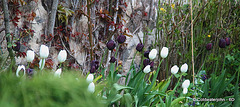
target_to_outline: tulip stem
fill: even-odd
[[[117,58],[117,53],[119,49],[120,45],[118,45],[115,53],[115,58]]]
[[[182,72],[181,75],[177,83],[172,92],[175,92],[176,88],[177,88],[182,77]]]

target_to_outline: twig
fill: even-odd
[[[192,55],[192,63],[193,77],[193,86],[194,84],[194,78],[195,74],[194,69],[194,56],[193,47],[194,49],[193,43],[194,45],[193,40],[193,15],[192,6],[193,8],[192,4],[192,0],[190,0],[190,6],[191,10],[190,8],[191,16],[191,43],[192,51],[191,49]]]
[[[90,16],[91,18],[90,9],[90,0],[87,0],[87,7],[88,17],[89,15],[88,20],[88,29],[89,33],[88,38],[89,36],[90,50],[90,57],[92,62],[93,58],[93,54],[92,43],[93,45],[92,40],[92,29],[91,24],[92,26],[91,21]]]

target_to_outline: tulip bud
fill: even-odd
[[[58,55],[58,60],[61,64],[62,63],[66,60],[67,56],[67,54],[66,50],[61,50]]]
[[[22,69],[23,71],[25,76],[25,66],[23,65],[19,65],[16,72],[16,76],[19,77],[19,73]]]
[[[26,56],[27,62],[32,62],[34,59],[35,55],[34,51],[30,50],[28,50],[27,53],[27,58]]]
[[[61,73],[62,73],[62,69],[60,68],[58,69],[57,70],[54,74],[54,76],[56,76],[60,77]]]
[[[183,94],[187,94],[188,90],[187,88],[183,88]]]
[[[136,50],[140,52],[141,52],[144,46],[142,43],[138,43],[137,47],[136,45]]]
[[[208,50],[211,50],[212,48],[212,43],[208,43],[206,46],[207,51]]]
[[[185,80],[182,85],[182,88],[188,88],[190,84],[190,80]]]
[[[178,72],[179,68],[177,65],[174,65],[171,69],[171,73],[174,74],[176,74]]]
[[[145,51],[144,53],[144,57],[149,58],[149,55],[150,51]]]
[[[126,36],[125,35],[121,35],[117,37],[118,44],[119,42],[120,44],[125,42],[126,38]]]
[[[115,47],[116,46],[114,41],[112,40],[110,40],[109,42],[108,40],[107,47],[109,50],[113,50]]]
[[[219,42],[219,47],[221,48],[225,48],[226,46],[226,40],[224,39],[220,39]]]
[[[180,71],[181,69],[182,74],[183,73],[187,72],[188,68],[188,65],[186,63],[182,65]]]
[[[89,74],[86,79],[87,82],[89,83],[93,82],[94,76],[93,74]]]
[[[161,56],[162,58],[166,58],[168,55],[168,51],[169,51],[167,47],[163,47],[161,51]]]
[[[14,43],[17,45],[15,46],[14,46],[11,48],[15,51],[19,51],[21,46],[19,41]]]
[[[91,93],[94,93],[95,91],[95,84],[92,82],[91,82],[88,87],[88,91]]]
[[[228,37],[225,38],[226,44],[228,47],[230,44],[230,38]]]
[[[40,58],[43,59],[47,58],[49,54],[49,48],[45,45],[41,45],[40,48]]]
[[[150,61],[149,59],[144,59],[143,62],[144,67],[147,67],[145,66],[149,65]]]
[[[96,67],[94,66],[92,66],[90,70],[90,73],[95,73],[96,71]]]
[[[148,65],[143,69],[144,73],[149,73],[151,71],[150,66],[151,65]]]
[[[99,65],[99,61],[95,60],[93,60],[90,65],[91,67],[94,66],[95,66],[95,69],[98,69]]]
[[[113,55],[110,60],[110,63],[114,63],[116,60],[116,59]]]
[[[154,60],[152,59],[156,58],[157,54],[157,50],[156,49],[152,49],[149,54],[149,59]]]
[[[34,72],[34,70],[30,68],[27,69],[27,73],[29,76],[33,76]]]

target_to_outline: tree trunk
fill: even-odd
[[[12,48],[12,46],[8,44],[11,44],[10,30],[9,17],[8,2],[8,0],[3,0],[3,7],[4,15],[5,29],[5,33],[6,37],[5,35],[7,42],[8,47],[7,45],[7,47],[11,61],[11,62],[9,69],[11,73],[15,64],[15,60],[14,55]]]
[[[58,0],[53,0],[53,2],[51,12],[49,19],[49,24],[47,32],[48,37],[51,33],[52,37],[54,34],[54,29],[56,16],[58,3]]]

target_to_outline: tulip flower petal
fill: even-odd
[[[187,72],[188,68],[188,65],[186,63],[182,65],[180,71],[181,69],[182,74],[183,73]]]
[[[179,68],[177,65],[174,65],[171,69],[171,73],[174,74],[176,74],[178,72]]]
[[[49,54],[49,48],[45,45],[41,45],[40,48],[40,58],[43,59],[47,58]]]
[[[155,58],[156,58],[157,54],[157,50],[156,49],[152,49],[149,54],[149,59],[151,59],[151,60]]]
[[[187,88],[183,88],[183,94],[187,94],[188,90]]]
[[[54,74],[54,76],[60,77],[61,73],[62,73],[62,69],[61,68],[57,69],[57,70]]]
[[[94,93],[95,91],[95,84],[92,82],[91,82],[88,87],[88,91],[91,93]]]
[[[148,73],[152,70],[150,69],[151,67],[152,66],[148,65],[144,68],[143,72],[146,73]]]
[[[16,76],[19,77],[19,73],[23,68],[24,76],[25,74],[25,66],[23,65],[19,65],[16,72]]]
[[[182,88],[188,88],[190,84],[190,80],[185,80],[182,85]]]
[[[89,83],[93,82],[94,76],[93,74],[89,74],[86,79],[87,82]]]
[[[162,58],[166,58],[168,55],[168,51],[169,51],[167,47],[163,47],[161,51],[161,56]]]
[[[27,53],[27,58],[26,56],[27,62],[32,62],[34,59],[35,55],[34,51],[30,50],[28,50]]]
[[[66,50],[61,50],[58,55],[58,60],[61,64],[62,63],[66,60],[67,56],[67,54]]]

